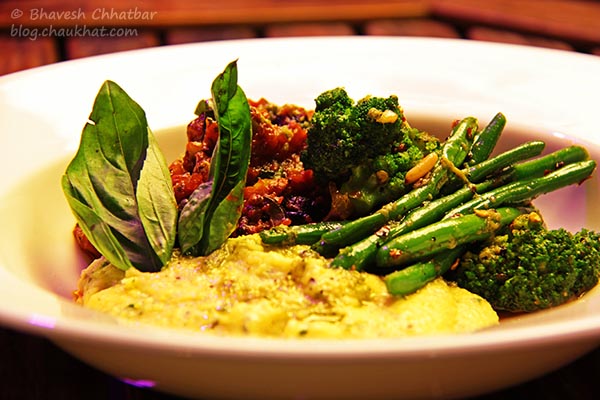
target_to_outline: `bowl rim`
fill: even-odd
[[[73,338],[138,347],[150,347],[157,351],[168,351],[250,357],[341,358],[377,358],[419,357],[425,355],[447,356],[478,352],[484,349],[499,351],[506,348],[518,348],[549,345],[561,341],[600,340],[600,315],[586,315],[575,320],[546,323],[541,325],[512,327],[505,330],[486,330],[471,334],[447,335],[440,336],[390,339],[347,339],[338,341],[305,339],[294,341],[287,339],[216,337],[161,328],[127,327],[119,326],[115,332],[115,324],[67,317],[63,315],[58,317],[39,315],[33,309],[26,312],[0,307],[0,320],[3,325],[59,341]],[[534,58],[539,56],[576,63],[589,63],[600,68],[600,57],[551,49],[495,43],[483,43],[461,39],[429,38],[355,37],[344,37],[280,38],[276,39],[247,39],[168,46],[109,54],[68,61],[14,73],[0,77],[0,88],[21,81],[46,75],[52,76],[66,69],[83,69],[117,60],[124,62],[138,58],[147,59],[179,55],[199,48],[211,50],[237,46],[255,48],[264,48],[265,44],[280,46],[295,45],[308,42],[323,46],[369,46],[374,43],[408,44],[412,46],[449,46],[473,51],[498,52]],[[26,282],[20,282],[24,289],[37,291],[62,305],[69,302]],[[38,320],[47,317],[52,327],[47,327]],[[600,143],[591,136],[582,138],[594,144]],[[170,120],[158,129],[172,126]],[[0,279],[0,294],[3,285],[8,281]]]

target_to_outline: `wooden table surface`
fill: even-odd
[[[54,62],[117,51],[187,42],[256,37],[334,35],[396,35],[454,37],[535,45],[600,54],[600,2],[589,0],[378,0],[222,0],[217,2],[201,1],[124,0],[117,2],[113,0],[2,0],[0,6],[0,75]]]
[[[142,2],[130,0],[5,0],[0,3],[0,75],[65,60],[109,52],[195,41],[278,36],[358,34],[459,37],[476,40],[489,40],[550,47],[573,51],[600,54],[600,3],[592,1],[518,0],[460,0],[452,1],[430,0],[291,0],[222,0],[218,2],[194,2],[147,0]],[[45,339],[14,331],[9,328],[0,328],[0,399],[105,399],[174,400],[175,397],[128,385],[78,361]],[[527,383],[478,398],[483,399],[600,399],[600,348],[563,368]],[[90,27],[136,28],[136,35],[107,40],[90,37],[69,37],[56,33],[32,39],[33,30],[71,28],[83,25]]]

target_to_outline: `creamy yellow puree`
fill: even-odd
[[[328,267],[328,261],[305,246],[273,247],[263,245],[257,234],[228,240],[224,246],[207,257],[199,258],[177,256],[159,273],[143,273],[133,268],[124,273],[100,258],[83,271],[79,284],[79,302],[86,307],[110,314],[130,322],[203,331],[226,335],[247,335],[294,338],[355,338],[394,337],[475,331],[498,323],[498,316],[484,299],[439,278],[414,294],[403,298],[390,296],[381,277],[370,274]]]

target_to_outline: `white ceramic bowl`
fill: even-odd
[[[122,378],[140,381],[159,390],[186,396],[213,398],[415,398],[468,396],[487,392],[539,376],[577,358],[600,343],[600,293],[597,289],[567,306],[502,322],[499,327],[474,334],[389,340],[292,341],[250,338],[219,338],[162,329],[121,326],[110,318],[75,306],[70,298],[83,263],[70,234],[74,222],[60,189],[59,178],[78,145],[79,136],[101,83],[107,78],[117,82],[144,108],[169,160],[183,152],[184,126],[192,119],[197,100],[208,97],[211,81],[229,61],[239,58],[240,83],[250,98],[264,97],[276,103],[294,102],[312,108],[314,96],[327,89],[344,85],[352,96],[397,94],[412,124],[444,135],[452,120],[473,114],[484,124],[499,110],[509,118],[502,148],[536,137],[548,141],[548,150],[576,142],[586,145],[594,158],[600,159],[597,112],[600,101],[600,57],[524,47],[455,40],[353,37],[234,41],[161,48],[104,56],[53,65],[0,78],[0,322],[6,326],[50,338],[62,348],[101,370]],[[600,228],[598,176],[579,187],[572,187],[539,199],[538,204],[552,225],[576,229],[581,227]]]

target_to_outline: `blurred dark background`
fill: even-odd
[[[0,75],[59,61],[118,51],[173,44],[216,40],[267,37],[331,35],[381,35],[461,38],[538,46],[600,55],[600,3],[596,1],[536,0],[369,0],[222,0],[214,2],[205,1],[113,0],[1,0],[0,5]]]

